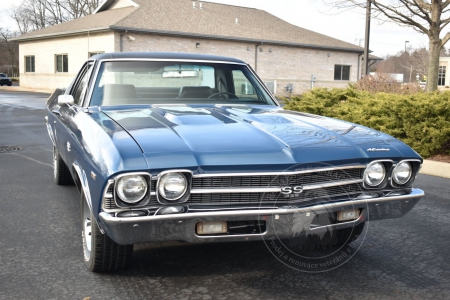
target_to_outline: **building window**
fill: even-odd
[[[350,66],[340,65],[335,65],[334,78],[334,80],[350,80]]]
[[[103,54],[105,52],[89,52],[88,58],[89,58],[95,55],[99,54]]]
[[[439,66],[438,75],[438,85],[441,86],[445,86],[445,80],[446,70],[446,66]]]
[[[56,72],[68,72],[68,55],[66,54],[62,54],[60,55],[56,55]]]
[[[35,56],[25,56],[25,72],[35,72]]]

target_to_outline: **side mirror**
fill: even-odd
[[[74,103],[74,99],[72,95],[62,95],[58,96],[58,105],[66,104],[73,105]]]

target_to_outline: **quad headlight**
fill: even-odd
[[[187,191],[188,185],[188,181],[186,178],[186,176],[181,173],[174,172],[170,172],[165,174],[161,176],[159,180],[158,189],[159,195],[165,199],[170,201],[174,201],[179,199],[183,197]]]
[[[397,164],[393,171],[392,176],[393,179],[396,184],[401,185],[406,184],[409,180],[411,178],[412,172],[412,168],[410,163],[408,162],[399,162],[401,163]]]
[[[364,174],[364,180],[366,184],[372,187],[374,187],[380,185],[384,180],[386,176],[386,171],[383,163],[379,162],[375,162],[370,164],[369,164]]]
[[[143,176],[139,175],[130,175],[128,176],[124,176],[119,178],[117,183],[116,190],[117,194],[122,201],[126,203],[133,204],[138,202],[142,200],[145,196],[148,188],[148,184],[146,180]]]

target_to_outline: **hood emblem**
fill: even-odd
[[[368,147],[367,152],[386,152],[390,151],[390,149],[384,148],[369,148]]]

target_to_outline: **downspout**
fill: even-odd
[[[358,55],[358,64],[357,77],[357,81],[361,79],[360,75],[361,69],[361,56],[365,54],[363,53],[362,53]]]
[[[128,33],[128,30],[126,30],[122,33],[120,33],[120,52],[123,52],[123,36]]]
[[[263,42],[259,43],[261,44],[256,44],[255,47],[255,73],[257,73],[258,56],[258,47],[261,45],[263,45]]]

